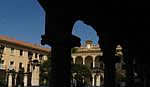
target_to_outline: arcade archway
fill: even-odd
[[[77,56],[75,59],[75,64],[83,64],[83,58],[81,56]]]

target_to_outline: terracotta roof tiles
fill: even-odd
[[[43,51],[50,52],[50,48],[44,48],[40,46],[30,43],[19,40],[17,40],[14,38],[9,37],[4,35],[0,35],[0,41],[4,41],[18,45],[28,47],[39,50]]]

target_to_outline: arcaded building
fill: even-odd
[[[29,43],[22,41],[17,40],[6,36],[0,35],[0,46],[2,51],[3,49],[2,56],[2,61],[0,67],[1,69],[6,70],[7,74],[6,81],[8,85],[8,87],[17,87],[19,82],[19,85],[24,85],[25,87],[34,86],[39,86],[40,76],[39,78],[40,70],[40,66],[39,68],[40,63],[46,60],[47,60],[48,56],[50,56],[51,49],[49,48],[44,48],[39,45],[37,45]],[[94,43],[90,40],[86,40],[84,44],[79,47],[75,47],[76,51],[72,52],[72,62],[75,64],[82,64],[88,66],[91,71],[92,71],[91,76],[91,81],[90,85],[93,86],[99,87],[103,85],[104,83],[104,65],[105,67],[103,56],[103,52],[100,46],[98,45],[92,44]],[[123,59],[122,48],[120,45],[117,45],[116,50],[116,56],[120,56],[121,60],[117,63],[116,64],[116,70],[121,70],[124,63]],[[21,81],[20,80],[19,76],[21,76],[20,74],[20,70],[23,70],[23,72],[21,73],[23,77]],[[15,73],[15,75],[14,75],[12,71],[16,72]],[[123,75],[125,74],[123,73],[122,73]]]
[[[72,62],[75,64],[80,64],[87,65],[92,72],[92,77],[91,86],[95,87],[99,87],[103,85],[104,83],[104,65],[103,52],[99,45],[94,45],[92,41],[91,40],[87,40],[86,42],[85,40],[85,43],[79,47],[75,47],[76,51],[75,49],[75,52],[72,53]],[[116,62],[116,70],[121,70],[122,68],[123,62],[124,64],[123,60],[122,47],[119,45],[117,45],[116,48],[116,54],[114,55],[119,56],[120,56],[121,59],[120,60],[117,64]],[[123,75],[125,74],[123,73],[122,73]]]
[[[0,46],[2,51],[3,49],[2,56],[2,60],[0,68],[4,70],[6,70],[7,74],[6,80],[8,87],[15,87],[19,85],[24,85],[26,87],[33,85],[31,86],[39,86],[39,79],[40,79],[39,75],[40,73],[39,64],[45,60],[47,60],[48,56],[49,56],[50,50],[49,48],[44,48],[39,45],[37,45],[29,43],[22,41],[16,40],[16,39],[1,35],[0,36]],[[21,78],[20,79],[19,75],[23,74],[23,77],[21,82]],[[21,72],[22,69],[22,74]],[[19,80],[20,82],[18,82]],[[14,73],[16,74],[13,74]],[[20,84],[21,83],[23,84]]]

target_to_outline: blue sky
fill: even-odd
[[[45,19],[45,14],[43,10],[38,3],[37,0],[0,0],[0,35],[6,35],[10,37],[16,38],[18,40],[22,40],[26,42],[28,42],[40,44],[41,36],[43,34],[44,34]],[[95,44],[97,43],[98,39],[98,38],[95,31],[94,31],[92,27],[86,25],[81,21],[77,21],[74,26],[73,29],[73,34],[79,36],[81,39],[81,43],[82,43],[86,40],[93,40]]]

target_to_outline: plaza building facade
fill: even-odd
[[[16,40],[16,39],[1,35],[0,34],[0,38],[1,56],[1,64],[0,66],[1,70],[5,70],[7,74],[6,77],[7,86],[10,87],[16,87],[20,85],[21,87],[23,86],[27,87],[32,86],[39,86],[39,81],[40,77],[39,76],[40,72],[40,68],[39,66],[42,62],[47,60],[48,56],[49,56],[50,50],[49,48],[44,48],[39,45],[37,45],[29,43],[22,41]]]
[[[82,64],[87,66],[92,72],[91,74],[92,76],[91,84],[90,85],[94,87],[100,87],[104,85],[104,65],[105,67],[103,56],[103,52],[99,45],[94,45],[92,41],[91,40],[87,40],[86,42],[85,40],[85,43],[79,47],[75,47],[74,49],[76,50],[73,52],[72,53],[72,60],[73,64]],[[124,64],[122,51],[122,47],[119,45],[117,45],[116,48],[116,53],[115,55],[121,58],[118,60],[121,60],[117,63],[116,64],[116,70],[121,70],[123,69],[122,66]],[[123,73],[120,74],[125,75],[124,71]]]
[[[44,48],[39,45],[37,45],[29,43],[22,41],[16,40],[16,39],[1,35],[0,36],[0,50],[3,50],[3,52],[0,52],[0,53],[2,56],[2,61],[0,65],[0,67],[1,69],[6,71],[6,80],[8,87],[16,87],[20,85],[22,85],[26,87],[34,86],[38,86],[40,85],[39,80],[40,82],[40,69],[39,65],[43,62],[47,60],[50,55],[51,49],[49,48]],[[90,85],[94,87],[99,87],[103,85],[104,85],[104,65],[105,67],[103,56],[103,52],[100,46],[101,45],[95,45],[91,40],[87,40],[84,44],[79,47],[72,48],[76,50],[73,52],[72,53],[72,63],[75,64],[81,64],[85,65],[92,71],[91,74],[91,80]],[[115,55],[120,57],[120,61],[116,63],[116,70],[119,71],[123,69],[123,67],[122,67],[124,63],[123,59],[122,48],[120,45],[117,45],[116,48],[116,53]],[[120,74],[124,75],[124,72]]]

